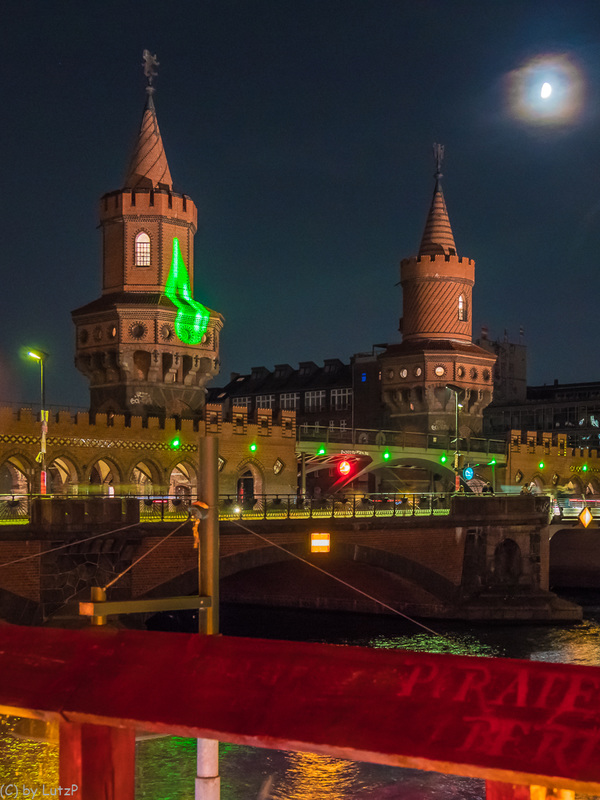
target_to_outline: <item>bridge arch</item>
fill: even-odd
[[[237,477],[236,490],[239,495],[240,487],[244,487],[243,492],[246,497],[249,493],[253,496],[264,494],[265,478],[265,473],[263,464],[255,458],[246,458],[239,463],[237,469]],[[247,490],[251,485],[251,491]]]
[[[127,481],[132,487],[133,491],[139,494],[152,494],[162,487],[164,482],[162,469],[154,460],[144,457],[130,464],[127,470]]]
[[[71,491],[76,490],[82,481],[82,473],[81,469],[74,458],[67,453],[59,453],[53,457],[49,463],[47,468],[49,475],[49,492],[56,494],[67,494]]]
[[[0,465],[0,493],[7,494],[26,494],[30,492],[32,481],[37,469],[34,464],[29,455],[18,449],[6,453],[3,461]]]
[[[198,478],[196,466],[186,459],[181,459],[171,464],[167,470],[168,482],[168,494],[181,496],[191,498],[196,495],[198,484]]]
[[[381,569],[391,574],[401,578],[427,592],[442,603],[451,603],[457,601],[459,594],[459,588],[447,578],[422,564],[400,555],[371,547],[339,542],[335,545],[335,558]],[[263,547],[252,547],[235,553],[222,556],[220,560],[220,578],[224,579],[239,573],[250,571],[266,565],[293,560],[297,555],[306,560],[306,542],[287,543],[284,550],[273,545],[267,545]],[[153,588],[146,597],[192,594],[198,590],[198,566],[194,564],[179,575],[160,585]],[[322,567],[326,570],[326,562]]]
[[[115,488],[123,483],[123,473],[117,462],[105,457],[102,457],[97,459],[90,464],[85,472],[85,478],[86,482],[90,487],[97,486],[102,487],[103,492],[110,494],[114,493]]]

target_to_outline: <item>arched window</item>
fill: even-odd
[[[467,303],[465,297],[461,294],[458,299],[458,319],[461,321],[467,321],[468,317]]]
[[[145,267],[150,266],[150,238],[148,234],[144,232],[140,232],[136,237],[135,242],[135,266],[140,267]]]

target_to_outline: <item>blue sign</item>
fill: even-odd
[[[470,467],[465,467],[462,472],[464,480],[468,481],[472,479],[474,475],[474,470]]]

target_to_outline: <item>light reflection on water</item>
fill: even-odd
[[[221,800],[253,800],[258,797],[266,781],[270,783],[269,800],[391,800],[447,800],[482,800],[484,793],[483,781],[349,761],[308,753],[256,749],[242,746],[220,744]],[[195,760],[195,740],[171,738],[160,740],[153,740],[139,743],[137,748],[138,774],[136,797],[145,800],[192,800]],[[166,761],[181,764],[179,769],[163,769]]]
[[[0,715],[0,784],[15,783],[19,786],[33,787],[41,797],[45,785],[47,794],[58,785],[58,729],[56,724],[49,724],[40,721]]]
[[[581,623],[565,626],[431,623],[442,636],[435,636],[394,618],[324,614],[269,609],[229,608],[223,614],[223,630],[225,634],[361,645],[365,646],[483,656],[497,656],[589,665],[600,665],[600,626],[598,613],[592,613]],[[451,800],[483,800],[485,793],[484,782],[478,780],[348,761],[313,754],[259,749],[227,744],[220,745],[221,800],[255,800],[269,779],[269,800]],[[138,741],[136,753],[136,799],[141,800],[193,800],[194,789],[196,742],[192,739],[165,737]],[[51,741],[44,742],[37,722],[0,717],[0,776],[2,780],[54,788],[57,784],[58,758],[55,727],[46,731]],[[43,741],[31,741],[15,738],[15,734],[36,736]]]

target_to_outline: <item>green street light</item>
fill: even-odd
[[[40,494],[45,495],[47,491],[46,452],[46,438],[48,430],[48,412],[45,408],[46,403],[45,392],[45,363],[48,357],[46,352],[36,349],[27,350],[27,356],[39,362],[40,368],[41,402],[40,418],[41,424],[41,435],[40,452],[36,459],[40,464]]]
[[[488,465],[492,467],[492,488],[494,495],[496,491],[496,478],[495,473],[496,463],[497,463],[496,459],[491,459],[488,463]]]
[[[459,469],[460,457],[459,420],[459,409],[464,406],[459,401],[459,396],[464,394],[463,388],[454,384],[446,384],[447,389],[454,393],[455,401],[455,444],[454,461],[455,483],[455,491],[458,492],[460,488],[460,473]]]

